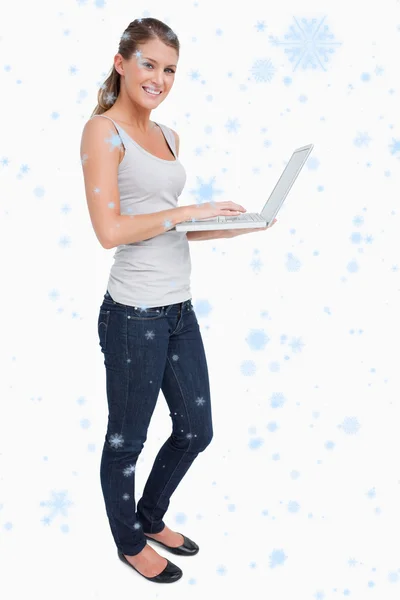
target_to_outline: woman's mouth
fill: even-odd
[[[147,88],[146,86],[142,86],[142,89],[149,95],[155,97],[159,96],[161,93],[161,91],[155,92],[151,89],[153,88]]]

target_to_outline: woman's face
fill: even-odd
[[[168,94],[172,87],[174,80],[178,62],[178,56],[175,50],[157,39],[138,46],[137,52],[132,56],[127,71],[131,72],[130,80],[128,84],[131,91],[136,95],[136,90],[144,101],[153,107],[157,106]],[[143,88],[154,90],[156,94],[147,91]]]

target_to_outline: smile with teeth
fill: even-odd
[[[157,91],[152,88],[147,88],[149,87],[142,86],[142,90],[143,88],[145,92],[151,95],[156,96],[161,94],[161,91]]]

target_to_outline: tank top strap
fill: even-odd
[[[176,152],[176,143],[175,136],[170,128],[160,123],[156,122],[156,124],[160,127],[170,146],[176,159],[178,159]],[[95,115],[91,118],[98,117],[103,117],[109,119],[113,123],[117,130],[119,136],[125,148],[124,137],[125,131],[111,118],[106,115],[100,114],[99,115]]]
[[[97,117],[101,117],[109,119],[114,125],[116,127],[117,131],[118,134],[121,140],[124,147],[125,148],[126,147],[124,141],[124,133],[116,122],[112,119],[106,115],[100,114],[99,115],[95,115],[91,118]]]
[[[165,125],[162,124],[157,122],[157,125],[160,127],[170,146],[176,159],[178,159],[176,152],[176,146],[175,137],[171,129]]]

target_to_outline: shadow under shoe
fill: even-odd
[[[118,556],[121,561],[127,565],[132,568],[146,579],[156,582],[163,583],[169,583],[174,582],[178,580],[182,577],[183,573],[181,569],[176,565],[171,562],[167,559],[167,564],[163,571],[157,575],[152,577],[148,577],[144,575],[129,562],[121,551],[118,548]]]

